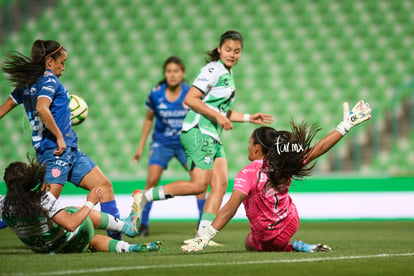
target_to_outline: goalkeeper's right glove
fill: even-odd
[[[340,132],[343,135],[347,134],[351,128],[371,118],[371,108],[370,108],[368,103],[364,103],[364,101],[360,100],[353,108],[350,112],[349,110],[349,106],[347,102],[346,101],[343,105],[343,121],[338,124],[336,130]]]
[[[202,250],[206,248],[210,241],[218,232],[218,230],[214,229],[211,225],[207,225],[203,230],[199,237],[193,238],[195,239],[184,241],[188,242],[181,247],[184,252],[194,252]]]

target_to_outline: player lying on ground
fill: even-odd
[[[344,114],[343,121],[338,124],[337,128],[322,139],[312,148],[311,144],[313,139],[321,129],[315,125],[309,128],[305,123],[297,125],[291,121],[291,131],[279,131],[269,127],[261,127],[254,130],[250,137],[248,149],[250,163],[237,174],[234,185],[234,189],[229,200],[221,209],[212,224],[203,231],[198,238],[187,240],[187,244],[182,246],[183,251],[187,252],[203,250],[214,237],[232,218],[243,201],[251,230],[246,239],[245,244],[246,250],[261,251],[298,251],[305,252],[332,251],[329,246],[322,244],[308,244],[299,240],[290,243],[292,236],[297,232],[299,225],[299,217],[295,205],[288,193],[292,179],[300,180],[310,175],[315,164],[311,162],[328,151],[332,147],[353,127],[369,119],[371,110],[368,104],[360,100],[349,113],[348,103],[344,103]]]
[[[49,186],[43,184],[46,167],[34,160],[29,160],[29,164],[22,162],[11,162],[5,171],[4,178],[7,188],[7,195],[0,199],[0,216],[4,221],[23,243],[34,252],[43,253],[67,253],[84,252],[88,249],[95,251],[114,252],[137,252],[160,251],[162,243],[158,241],[141,244],[130,244],[124,241],[119,241],[103,235],[95,235],[94,229],[103,229],[125,233],[128,237],[135,237],[138,233],[136,225],[128,220],[119,220],[108,214],[91,210],[102,198],[104,190],[100,187],[94,187],[87,196],[87,201],[84,206],[79,208],[71,207],[62,207],[57,199],[48,190]]]

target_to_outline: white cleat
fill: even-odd
[[[145,190],[136,190],[133,195],[133,198],[132,211],[136,212],[140,217],[141,215],[143,210],[147,202],[147,198],[146,200],[144,193],[145,193]]]

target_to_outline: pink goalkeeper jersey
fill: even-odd
[[[266,184],[267,177],[264,173],[260,173],[263,161],[261,160],[256,160],[249,164],[237,174],[234,184],[234,190],[238,190],[247,195],[246,199],[243,202],[246,214],[248,218],[252,232],[252,234],[257,235],[263,239],[271,238],[268,232],[278,232],[284,229],[284,223],[287,217],[297,214],[296,208],[291,198],[288,193],[289,188],[282,192],[277,192],[272,188],[268,188],[264,194],[263,189],[265,182]]]

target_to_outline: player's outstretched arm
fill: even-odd
[[[348,102],[343,103],[343,119],[338,125],[336,129],[323,138],[311,149],[306,158],[306,163],[308,163],[322,155],[328,151],[344,136],[349,132],[351,128],[370,119],[371,117],[371,109],[368,103],[366,103],[361,99],[353,108],[350,112]]]
[[[11,97],[9,97],[0,107],[0,119],[2,118],[16,106],[18,105],[13,101]]]
[[[87,218],[91,211],[94,206],[102,199],[103,193],[103,189],[100,187],[94,187],[87,196],[87,201],[83,207],[79,208],[79,211],[71,214],[67,212],[67,211],[63,209],[54,216],[53,219],[56,223],[60,225],[67,230],[72,232],[76,230],[83,222]]]
[[[241,204],[246,197],[246,195],[238,190],[234,190],[229,200],[218,213],[215,219],[212,224],[203,229],[198,238],[192,239],[186,244],[181,247],[184,252],[193,252],[200,251],[206,248],[209,243],[215,236],[233,217]]]
[[[272,115],[262,113],[246,114],[240,113],[236,111],[230,109],[227,114],[227,117],[233,122],[247,122],[260,125],[267,126],[267,125],[272,123],[273,119]]]

